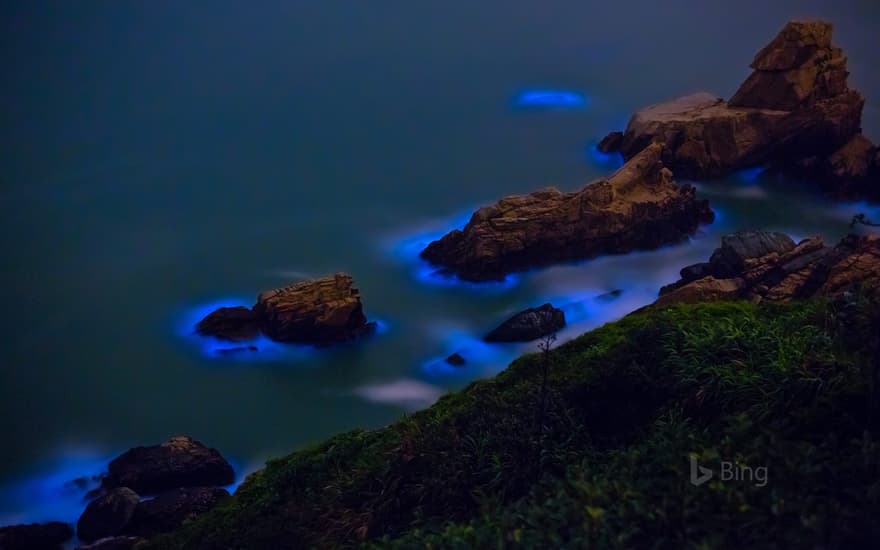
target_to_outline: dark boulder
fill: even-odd
[[[199,322],[196,327],[197,333],[232,341],[240,341],[251,340],[257,337],[260,332],[258,318],[252,310],[243,306],[220,308],[211,313]]]
[[[622,295],[623,291],[620,289],[616,289],[609,292],[604,293],[594,298],[599,301],[607,302],[612,301],[618,298]]]
[[[721,246],[714,251],[709,261],[709,272],[714,275],[722,277],[730,277],[742,271],[746,260],[762,257],[772,253],[783,254],[795,248],[796,244],[788,235],[778,232],[756,231],[741,231],[733,234],[723,236]]]
[[[138,505],[130,522],[124,531],[128,534],[149,538],[158,534],[170,532],[206,512],[230,496],[226,490],[221,488],[197,487],[175,489],[161,493],[152,499],[143,501]]]
[[[119,534],[130,520],[140,500],[139,495],[127,487],[121,487],[111,490],[90,503],[80,517],[77,526],[77,535],[79,539],[89,542]]]
[[[445,362],[453,366],[462,366],[466,364],[466,360],[457,352],[452,354],[445,359]]]
[[[180,487],[203,486],[219,486],[228,485],[234,482],[235,475],[232,467],[216,449],[212,449],[187,436],[176,436],[159,445],[133,448],[111,461],[108,468],[108,474],[103,480],[104,488],[128,487],[142,495],[149,495]]]
[[[524,342],[534,340],[553,333],[563,328],[566,324],[564,312],[548,303],[536,308],[531,308],[514,315],[484,337],[486,342]]]
[[[614,131],[605,136],[597,145],[597,151],[604,153],[609,153],[619,151],[623,141],[623,132],[618,131]]]
[[[13,525],[15,526],[0,527],[0,550],[60,550],[64,543],[73,537],[73,530],[70,525],[59,522],[52,522],[43,524]]]

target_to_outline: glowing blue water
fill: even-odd
[[[552,89],[532,89],[524,90],[515,96],[513,102],[514,108],[525,109],[579,109],[587,106],[587,100],[586,96],[580,93],[568,90]]]

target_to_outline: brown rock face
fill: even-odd
[[[175,488],[197,486],[220,486],[232,484],[235,479],[233,468],[216,449],[212,449],[187,436],[175,436],[160,445],[133,448],[111,461],[108,467],[108,474],[102,481],[104,488],[127,487],[142,495],[151,495]]]
[[[376,324],[368,323],[364,314],[359,292],[353,285],[352,277],[342,272],[335,275],[299,283],[290,286],[261,293],[253,309],[260,321],[261,328],[266,335],[277,341],[327,344],[349,340],[374,330]]]
[[[782,302],[798,298],[807,298],[815,296],[836,297],[856,287],[868,294],[880,295],[880,237],[849,235],[834,247],[825,246],[820,238],[805,239],[792,248],[782,247],[760,256],[743,258],[739,272],[733,273],[720,270],[711,260],[699,270],[688,268],[682,270],[683,279],[662,289],[656,305],[722,300],[745,299],[757,302],[764,301]]]
[[[567,193],[551,188],[525,195],[504,198],[494,205],[477,210],[463,231],[455,230],[429,245],[421,254],[423,258],[466,280],[481,281],[502,279],[508,273],[563,261],[590,258],[602,254],[623,253],[640,249],[652,249],[668,243],[680,241],[693,232],[701,222],[710,222],[714,216],[706,200],[697,200],[694,187],[677,185],[660,159],[662,146],[655,144],[646,148],[608,178],[590,183],[580,191]]]
[[[89,542],[108,537],[119,535],[131,518],[140,500],[139,495],[127,487],[119,487],[96,499],[89,504],[79,519],[77,525],[77,535],[79,539]]]
[[[198,323],[196,329],[199,334],[208,335],[232,341],[244,341],[254,339],[259,335],[260,331],[258,318],[252,310],[243,306],[236,307],[224,307],[214,311]]]
[[[719,177],[741,168],[769,163],[785,168],[798,163],[801,169],[818,169],[811,179],[822,179],[830,183],[828,188],[833,191],[853,177],[859,178],[858,166],[874,163],[869,159],[876,153],[872,147],[850,147],[840,154],[848,155],[846,165],[827,159],[860,134],[864,99],[859,93],[848,88],[846,60],[841,51],[831,44],[832,26],[826,22],[790,22],[777,37],[756,56],[752,64],[754,71],[729,102],[707,93],[694,94],[648,107],[636,113],[629,122],[621,144],[621,152],[628,160],[654,141],[664,144],[663,162],[679,176],[696,178]],[[855,191],[860,195],[874,191],[858,187]]]

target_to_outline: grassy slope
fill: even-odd
[[[850,315],[844,326],[829,306],[819,303],[757,307],[746,303],[685,306],[634,314],[562,345],[552,353],[549,398],[542,436],[537,428],[541,355],[524,355],[494,379],[480,381],[387,428],[341,434],[316,447],[270,462],[264,470],[252,476],[226,504],[177,532],[151,543],[149,548],[288,548],[372,544],[384,547],[498,547],[519,544],[525,547],[802,547],[849,545],[880,538],[875,520],[880,512],[880,447],[863,435],[867,418],[872,338],[862,315]],[[751,483],[714,480],[698,488],[689,484],[689,456],[699,456],[704,465],[717,466],[719,457],[769,469],[769,483],[763,488]]]

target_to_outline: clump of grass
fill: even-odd
[[[374,545],[385,547],[650,547],[837,546],[880,539],[874,518],[880,510],[880,449],[866,433],[873,350],[844,340],[837,322],[828,323],[830,307],[820,301],[780,306],[757,306],[745,303],[682,305],[663,310],[646,310],[586,334],[551,351],[552,369],[534,353],[518,359],[494,379],[480,381],[384,429],[341,434],[320,445],[269,463],[222,506],[174,534],[151,542],[150,548],[278,548]],[[723,458],[745,465],[767,466],[768,485],[714,481],[696,488],[688,482],[691,455],[708,464]]]

